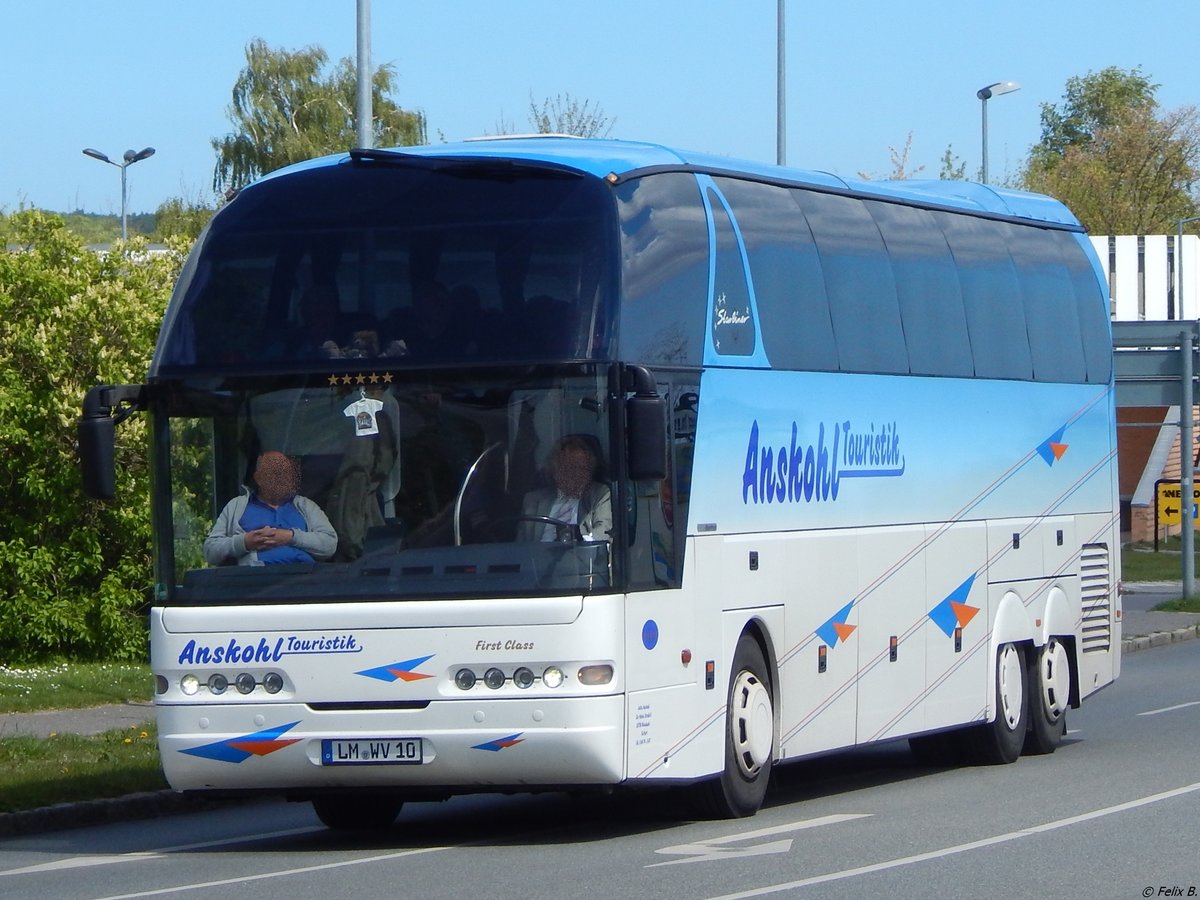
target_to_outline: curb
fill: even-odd
[[[1183,627],[1167,631],[1154,632],[1150,634],[1123,639],[1122,644],[1122,655],[1155,647],[1165,646],[1172,643],[1194,639],[1200,636],[1200,624],[1196,625]]]
[[[114,798],[63,803],[31,810],[0,814],[0,838],[35,834],[97,824],[106,824],[137,819],[148,819],[170,814],[210,810],[229,805],[230,801],[207,799],[165,789],[160,791],[136,793]]]

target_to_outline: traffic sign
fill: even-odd
[[[1156,512],[1157,523],[1166,525],[1181,524],[1182,518],[1182,489],[1180,481],[1157,481]],[[1192,516],[1193,520],[1197,520],[1197,508],[1200,503],[1200,487],[1193,487]]]

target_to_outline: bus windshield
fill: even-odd
[[[254,381],[251,387],[162,385],[161,400],[169,446],[169,516],[161,516],[171,530],[159,539],[160,594],[169,602],[260,602],[573,594],[609,589],[613,510],[608,372],[592,364],[567,367],[490,370],[434,378],[360,367],[327,375]],[[281,499],[258,467],[271,457],[293,480]],[[274,525],[285,538],[283,548],[261,546],[253,532]],[[563,495],[575,500],[568,510],[555,505]]]
[[[345,359],[386,358],[394,366],[449,366],[518,361],[607,358],[611,338],[609,301],[614,275],[609,259],[615,231],[612,197],[602,184],[557,170],[446,162],[436,169],[403,159],[384,164],[346,163],[269,178],[246,189],[215,217],[183,274],[168,312],[151,375],[168,376],[199,372],[324,370]]]

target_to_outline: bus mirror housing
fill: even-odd
[[[141,385],[99,385],[89,390],[83,403],[83,413],[77,424],[78,450],[84,491],[90,497],[103,500],[112,500],[115,494],[115,426],[139,407],[142,389]]]
[[[636,481],[660,480],[667,477],[667,435],[666,426],[667,408],[665,399],[659,396],[652,373],[643,366],[628,366],[625,371],[626,382],[625,389],[634,393],[625,400],[628,477]]]

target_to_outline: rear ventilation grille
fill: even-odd
[[[1112,584],[1109,548],[1106,543],[1084,544],[1081,551],[1080,575],[1081,579],[1082,652],[1108,652],[1111,648],[1112,624]]]

